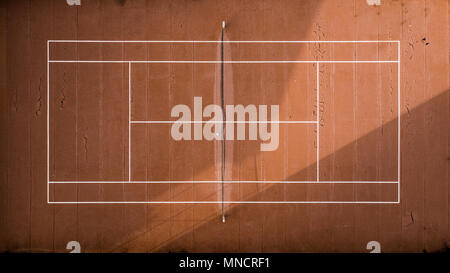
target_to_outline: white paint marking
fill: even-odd
[[[47,203],[52,204],[96,204],[156,203],[220,203],[224,201],[198,202],[190,202],[186,201],[176,202],[169,201],[165,202],[149,202],[145,201],[139,202],[129,201],[111,202],[49,202],[49,184],[92,183],[185,183],[216,183],[220,181],[131,181],[131,123],[173,123],[173,121],[131,121],[131,64],[134,63],[206,63],[220,63],[223,61],[131,61],[133,60],[123,61],[73,60],[50,60],[49,55],[49,43],[136,43],[219,43],[223,42],[228,43],[391,43],[396,42],[398,45],[398,60],[394,61],[389,60],[383,61],[370,61],[366,60],[360,61],[276,61],[225,61],[224,63],[262,64],[281,63],[317,63],[317,85],[319,85],[319,63],[398,63],[398,181],[320,181],[320,183],[324,183],[337,184],[342,183],[355,184],[359,183],[394,184],[398,184],[398,196],[397,201],[393,202],[387,201],[369,201],[371,202],[359,201],[284,201],[280,202],[264,201],[227,201],[224,203],[318,203],[378,204],[382,203],[389,204],[400,204],[400,114],[401,113],[400,104],[400,40],[354,41],[183,41],[179,40],[175,41],[133,41],[93,40],[48,40],[47,43]],[[129,63],[129,181],[50,181],[49,176],[49,106],[49,63]],[[308,183],[319,182],[319,139],[317,141],[318,145],[317,154],[317,181],[227,181],[224,183]],[[317,86],[317,96],[318,106],[317,121],[288,121],[270,122],[273,123],[310,123],[314,124],[318,127],[317,134],[317,138],[319,138],[319,86]]]
[[[49,190],[50,192],[49,185],[49,180],[50,182],[49,173],[49,167],[50,169],[49,160],[49,148],[50,144],[49,137],[50,139],[49,118],[49,106],[50,102],[49,89],[49,41],[47,41],[47,203],[49,203]]]
[[[53,201],[49,204],[221,204],[223,201]],[[225,204],[396,204],[396,202],[386,201],[224,201]]]
[[[319,105],[320,103],[319,90],[319,84],[320,86],[319,79],[319,63],[316,63],[316,90],[317,88],[316,95],[316,108],[317,114],[316,112],[317,117],[316,126],[316,140],[317,144],[316,155],[316,178],[318,183],[320,180],[320,148],[319,141],[320,135],[319,137],[320,123],[319,113],[320,109]]]
[[[131,119],[131,63],[129,63],[128,68],[129,68],[129,72],[128,86],[128,93],[129,107],[129,111],[128,134],[129,132],[128,137],[129,142],[128,149],[128,181],[131,181],[131,121],[130,123]]]
[[[50,63],[139,63],[162,64],[168,64],[172,63],[179,64],[220,64],[222,61],[206,61],[184,60],[175,61],[163,60],[146,61],[128,60],[49,60]],[[335,64],[354,63],[398,63],[397,60],[372,61],[368,60],[354,61],[292,61],[274,60],[272,61],[223,61],[223,63],[228,64],[278,64],[301,63],[305,64],[314,63],[331,63]]]
[[[401,55],[400,46],[400,41],[398,41],[398,93],[398,119],[397,117],[398,125],[398,137],[397,144],[398,142],[397,157],[397,162],[398,174],[397,178],[398,184],[398,203],[400,203],[400,197],[401,193],[400,188],[401,165],[401,151],[400,147],[401,143],[401,136],[400,138],[401,130],[401,94],[400,89],[401,75],[400,71],[401,67],[400,59]]]
[[[49,40],[49,42],[54,43],[222,43],[222,40]],[[316,41],[308,40],[310,41],[288,40],[257,40],[253,41],[249,40],[224,40],[223,43],[300,43],[298,44],[307,43],[392,43],[399,42],[399,40],[340,40],[334,41],[326,40]]]
[[[223,181],[221,180],[178,180],[176,181],[50,181],[49,184],[124,184],[122,183],[131,184],[185,184],[183,183],[192,184],[201,184],[218,183]],[[318,181],[285,181],[277,180],[271,181],[263,180],[265,181],[251,180],[229,180],[223,182],[226,184],[244,184],[248,183],[271,184],[316,184]],[[397,184],[400,182],[394,181],[320,181],[320,184]]]

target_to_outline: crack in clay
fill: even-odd
[[[37,117],[41,115],[42,99],[41,93],[42,87],[42,82],[43,84],[42,78],[41,76],[39,80],[38,91],[38,98],[37,98],[35,106],[36,106],[35,115]]]
[[[35,116],[37,117],[41,115],[42,99],[42,98],[43,97],[39,96],[36,102],[36,107]]]
[[[64,92],[67,81],[66,78],[66,73],[64,72],[62,79],[63,77],[63,85],[60,91],[60,101],[59,99],[60,105],[60,110],[64,109],[64,107],[66,99],[65,92]]]
[[[83,142],[85,155],[85,159],[87,162],[88,156],[88,138],[85,134],[83,137]]]

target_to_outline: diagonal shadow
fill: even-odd
[[[368,218],[379,217],[378,237],[390,239],[386,244],[394,246],[400,243],[401,238],[394,233],[399,223],[391,218],[399,215],[399,206],[395,204],[356,205],[348,204],[266,204],[236,204],[231,207],[227,214],[227,223],[223,224],[216,213],[207,215],[201,219],[197,219],[189,223],[194,226],[191,231],[182,230],[178,233],[169,235],[166,231],[171,223],[161,223],[135,237],[116,246],[113,251],[123,250],[145,238],[147,234],[154,239],[147,242],[150,252],[243,252],[248,251],[255,252],[274,251],[287,252],[308,251],[312,252],[333,251],[365,251],[365,246],[355,245],[358,231],[348,215],[363,214]],[[299,190],[295,190],[298,185],[272,185],[246,195],[241,200],[267,200],[277,198],[284,200],[291,194],[303,195],[310,199],[318,198],[357,198],[357,196],[379,198],[387,191],[395,191],[395,187],[388,189],[381,185],[368,189],[363,185],[345,185],[345,192],[340,192],[335,185],[328,185],[318,190],[307,184]],[[369,151],[385,138],[392,138],[397,130],[397,119],[394,119],[320,160],[320,164],[326,173],[358,173],[358,165],[355,161],[358,151]],[[443,117],[448,115],[449,90],[412,109],[408,109],[401,117],[402,131],[419,130],[427,122],[430,112]],[[408,185],[412,187],[420,180],[416,175],[403,172],[402,183],[402,193]],[[402,157],[410,159],[411,153],[420,154],[427,153],[427,148],[422,145],[412,149],[402,149]],[[288,180],[296,179],[315,171],[316,163],[292,175]],[[408,146],[413,145],[413,137],[402,136],[402,145]],[[381,169],[388,158],[376,158]],[[404,160],[401,167],[406,168],[411,162]],[[418,196],[413,196],[406,202],[415,202]],[[198,208],[206,205],[189,205],[188,208]],[[385,151],[389,156],[396,155],[395,151]],[[185,223],[174,221],[173,226]],[[391,147],[387,145],[389,150],[396,146],[395,142]],[[380,212],[388,213],[380,217]],[[383,218],[392,220],[381,222]],[[311,208],[309,213],[304,207]]]

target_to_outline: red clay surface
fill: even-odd
[[[5,1],[0,4],[1,19],[0,66],[1,155],[0,184],[0,251],[25,252],[65,252],[68,241],[79,241],[83,252],[367,252],[368,241],[380,241],[382,252],[442,251],[449,246],[449,83],[448,64],[449,38],[447,1],[382,1],[381,6],[369,6],[364,0],[346,1],[93,1],[83,0],[80,6],[69,6],[63,1]],[[265,64],[224,64],[223,79],[226,104],[280,105],[280,120],[319,120],[319,124],[280,124],[278,150],[271,152],[260,152],[260,141],[226,141],[225,180],[241,181],[363,181],[357,184],[312,183],[308,184],[240,183],[226,184],[222,194],[222,183],[193,183],[208,180],[221,180],[222,153],[220,141],[174,141],[170,135],[170,124],[131,124],[131,176],[128,163],[129,83],[131,88],[131,120],[171,120],[170,111],[177,104],[193,105],[193,96],[202,96],[204,105],[220,103],[221,64],[182,63],[133,64],[129,75],[129,63],[50,63],[47,75],[47,40],[220,40],[222,20],[227,22],[224,41],[285,41],[400,40],[400,117],[398,113],[398,63],[301,63]],[[387,43],[224,44],[224,61],[312,60],[317,61],[367,60],[371,61],[398,60],[397,42]],[[49,60],[149,61],[154,60],[221,60],[220,44],[170,43],[49,43]],[[226,222],[222,224],[222,200],[248,202],[339,201],[333,204],[224,204]],[[129,181],[189,181],[185,183],[137,184],[82,184],[83,181]],[[107,204],[100,202],[132,202],[214,201],[218,204]],[[400,192],[397,184],[373,184],[366,181],[397,181],[400,162]],[[399,118],[401,137],[401,161],[397,161]],[[95,204],[47,204],[47,197],[50,202],[99,202]],[[50,184],[47,193],[47,166],[50,181],[81,183]],[[47,106],[49,110],[49,143],[47,147]],[[367,204],[344,203],[340,202],[391,202]],[[47,76],[50,99],[47,103]]]

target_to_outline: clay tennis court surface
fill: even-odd
[[[5,1],[0,4],[1,103],[0,250],[4,252],[67,252],[67,242],[78,241],[82,252],[368,252],[366,247],[370,241],[378,241],[382,252],[443,252],[449,247],[449,58],[448,1],[381,1],[381,5],[370,5],[364,0],[306,1],[82,1],[80,6],[55,1]],[[205,140],[204,129],[209,117],[200,117],[200,123],[186,123],[191,139],[175,140],[171,132],[176,120],[170,113],[180,103],[201,115],[207,105],[254,105],[261,115],[260,105],[279,106],[278,123],[245,123],[245,139]],[[276,139],[250,139],[251,129],[267,128],[277,133],[275,149],[266,151],[260,147]],[[193,102],[200,97],[203,105],[198,110]],[[195,140],[195,129],[203,135]]]

